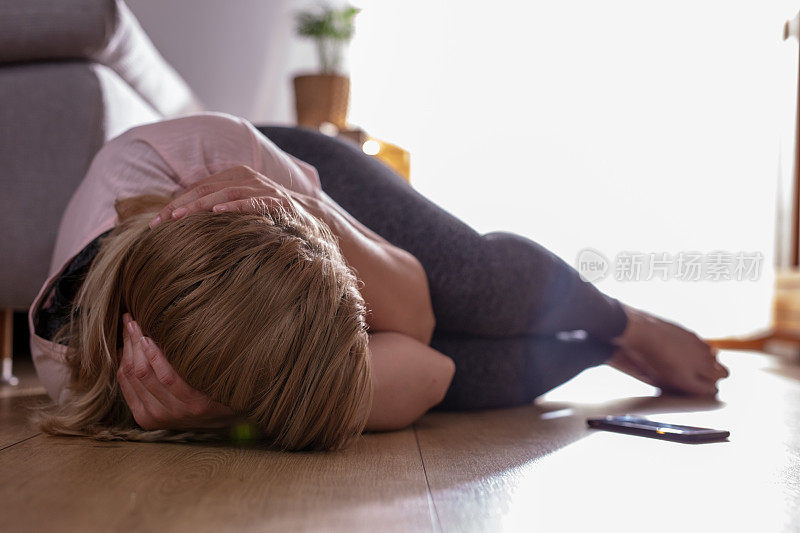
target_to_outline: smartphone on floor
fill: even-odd
[[[623,416],[608,416],[600,418],[587,418],[587,424],[593,428],[624,433],[686,443],[699,443],[719,441],[727,439],[730,435],[729,431],[664,423],[632,415]]]

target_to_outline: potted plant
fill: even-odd
[[[318,9],[299,12],[296,17],[296,31],[300,36],[314,39],[320,64],[320,74],[302,75],[294,77],[297,118],[299,126],[317,129],[324,122],[332,123],[341,129],[345,128],[349,95],[350,79],[341,72],[343,46],[350,41],[354,32],[354,17],[360,10],[351,6],[336,8],[323,6]]]

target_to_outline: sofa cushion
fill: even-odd
[[[14,105],[0,105],[0,196],[2,203],[0,241],[0,298],[3,306],[24,309],[31,303],[46,278],[61,217],[73,192],[83,178],[93,157],[105,141],[136,125],[157,120],[161,117],[111,70],[100,65],[82,62],[5,65],[0,69],[0,100]]]
[[[202,106],[182,79],[157,51],[127,6],[120,0],[0,0],[0,63],[69,59],[87,60],[100,63],[112,69],[136,91],[158,113],[167,116],[202,110]]]

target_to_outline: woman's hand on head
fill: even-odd
[[[198,181],[175,196],[172,201],[159,211],[150,223],[151,229],[164,221],[176,220],[193,213],[207,211],[221,212],[230,211],[254,211],[266,207],[281,206],[287,209],[294,201],[295,207],[298,202],[308,209],[315,199],[301,193],[287,189],[280,184],[246,166],[236,166]]]
[[[126,313],[123,317],[123,347],[118,370],[116,375],[126,402],[139,426],[146,430],[156,430],[163,429],[174,430],[219,428],[231,425],[237,420],[234,411],[228,407],[212,400],[209,396],[193,388],[184,381],[171,366],[161,350],[150,338],[144,337],[138,324]]]

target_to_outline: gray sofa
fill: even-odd
[[[125,4],[118,0],[0,0],[0,203],[0,297],[3,373],[7,382],[11,376],[11,339],[14,310],[23,311],[29,307],[46,277],[61,216],[73,191],[82,179],[93,156],[105,141],[138,124],[202,109],[197,100],[182,79],[162,58]]]

